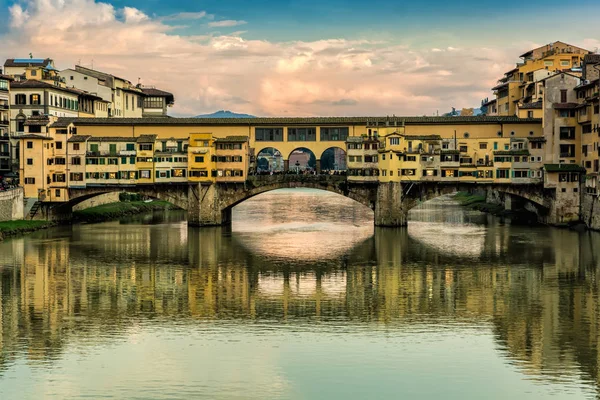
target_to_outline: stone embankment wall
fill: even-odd
[[[111,192],[93,197],[78,204],[73,207],[73,211],[80,211],[89,208],[107,204],[119,202],[119,198],[120,192]]]
[[[24,217],[24,205],[23,188],[17,188],[8,191],[4,191],[0,192],[0,221],[22,220]]]
[[[599,197],[586,194],[582,194],[581,199],[581,219],[583,223],[585,223],[588,228],[594,230],[600,230],[600,199]]]

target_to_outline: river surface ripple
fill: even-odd
[[[393,398],[446,399],[600,399],[599,336],[600,235],[539,227],[516,226],[493,217],[461,209],[446,196],[426,203],[411,212],[409,228],[389,229],[372,228],[373,212],[347,198],[321,191],[290,188],[259,195],[234,208],[232,228],[188,229],[182,212],[156,213],[108,223],[59,227],[0,243],[0,399],[389,399]]]

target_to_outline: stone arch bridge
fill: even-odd
[[[542,184],[488,184],[455,182],[419,182],[403,183],[392,182],[386,183],[375,182],[369,183],[348,181],[344,175],[307,175],[282,174],[250,176],[244,183],[215,183],[211,184],[185,183],[142,185],[110,185],[69,189],[69,203],[43,203],[41,217],[46,219],[61,220],[70,220],[73,206],[83,201],[102,194],[113,192],[124,192],[137,193],[169,202],[188,211],[188,224],[195,226],[209,226],[224,225],[231,222],[231,212],[233,207],[247,199],[264,192],[284,188],[311,188],[329,191],[348,197],[374,210],[374,222],[376,226],[406,226],[408,211],[420,203],[443,195],[461,191],[485,195],[489,202],[502,204],[508,209],[523,208],[536,213],[541,222],[551,224],[561,223],[561,211],[557,209],[554,190],[545,190]]]

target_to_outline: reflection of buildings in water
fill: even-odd
[[[553,374],[565,376],[566,371],[583,371],[588,378],[598,381],[599,298],[598,236],[551,229],[530,230],[512,226],[497,226],[486,232],[478,260],[437,251],[415,239],[409,229],[376,229],[374,235],[347,252],[342,259],[285,261],[252,252],[226,229],[189,229],[184,242],[179,228],[144,226],[131,227],[107,224],[100,226],[98,232],[74,226],[73,236],[18,239],[0,245],[1,260],[13,260],[0,268],[2,299],[0,306],[0,353],[9,364],[17,351],[25,350],[30,359],[52,359],[58,356],[65,342],[83,339],[92,343],[128,330],[132,322],[160,316],[154,323],[192,323],[196,319],[252,319],[263,320],[328,318],[348,326],[376,323],[395,329],[426,323],[433,328],[441,323],[493,328],[500,349],[509,357],[519,361],[522,370],[535,376]]]
[[[347,252],[358,243],[370,237],[373,231],[372,218],[372,211],[350,199],[323,191],[289,189],[274,191],[259,195],[241,204],[234,209],[234,223],[232,229],[239,242],[251,252],[271,258],[306,260],[336,259]]]

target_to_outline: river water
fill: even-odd
[[[448,198],[433,200],[411,212],[408,229],[373,229],[372,212],[354,201],[326,192],[299,189],[274,191],[252,198],[234,208],[232,228],[188,229],[182,212],[157,213],[115,222],[56,228],[0,243],[0,399],[389,399],[393,398],[422,399],[600,399],[599,338],[600,235],[539,227],[514,226],[490,216],[461,209]]]

